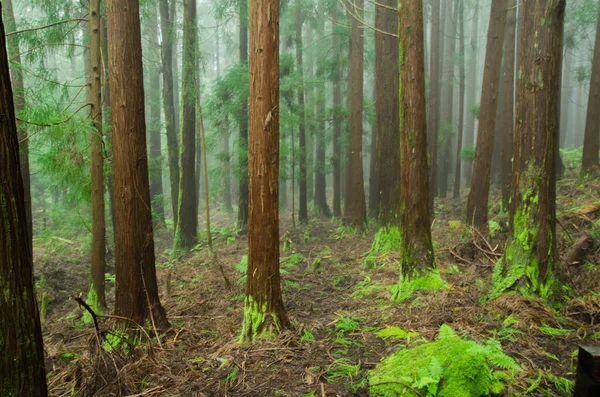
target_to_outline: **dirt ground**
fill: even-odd
[[[292,228],[290,211],[282,212],[281,239],[289,238],[292,250],[282,253],[284,303],[294,328],[280,335],[264,338],[251,345],[238,343],[242,323],[244,291],[243,276],[235,267],[246,253],[246,239],[231,233],[226,226],[234,225],[234,218],[214,211],[216,257],[209,256],[205,246],[177,262],[169,258],[170,233],[164,229],[157,232],[158,278],[162,301],[173,327],[157,337],[151,327],[132,353],[106,352],[99,348],[93,325],[82,322],[83,310],[69,297],[86,292],[89,261],[82,250],[56,254],[41,246],[35,253],[39,293],[48,296],[48,311],[43,328],[45,339],[51,396],[368,396],[366,375],[384,357],[421,339],[434,340],[441,324],[448,324],[458,333],[478,342],[493,338],[501,341],[504,351],[524,368],[505,395],[570,395],[568,381],[574,379],[574,353],[579,345],[597,344],[600,328],[595,318],[600,314],[599,260],[598,241],[586,252],[580,264],[564,264],[558,271],[570,297],[554,307],[536,299],[510,294],[484,304],[479,301],[490,289],[493,265],[501,254],[506,233],[507,215],[498,214],[498,199],[492,206],[493,231],[485,238],[472,231],[468,233],[461,222],[467,197],[457,200],[449,199],[437,201],[433,230],[438,267],[449,288],[435,292],[419,292],[403,303],[393,303],[386,287],[398,282],[397,253],[380,254],[374,269],[364,269],[364,256],[372,244],[375,227],[363,235],[355,235],[332,220],[314,220]],[[559,249],[565,254],[581,234],[594,231],[600,218],[599,185],[566,180],[559,185]],[[409,341],[385,340],[375,333],[388,325],[416,331],[420,337]],[[114,283],[107,281],[109,307],[113,303]],[[103,331],[111,330],[111,322],[105,319],[99,324]],[[219,263],[232,286],[227,288]]]

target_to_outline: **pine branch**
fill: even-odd
[[[75,19],[71,19],[60,21],[50,24],[38,27],[26,29],[21,30],[12,32],[5,35],[7,37],[18,34],[35,31],[41,30],[56,26],[62,24],[64,24],[74,22],[84,22],[88,20],[84,18],[73,18]]]

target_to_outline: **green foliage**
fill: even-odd
[[[371,248],[367,253],[363,264],[366,269],[374,268],[377,262],[378,255],[392,252],[400,250],[400,231],[398,227],[383,227],[378,229]]]
[[[401,274],[399,282],[392,289],[392,301],[401,302],[411,297],[413,293],[419,290],[438,290],[447,288],[447,283],[442,279],[438,271],[434,270],[435,271],[429,271],[427,274],[413,278],[407,278]]]
[[[543,334],[551,336],[565,337],[570,335],[573,331],[574,330],[560,328],[556,328],[550,327],[545,324],[541,324],[543,325],[538,327],[538,328]]]
[[[309,329],[304,328],[302,332],[302,334],[300,338],[300,343],[304,343],[307,342],[311,343],[316,341],[313,333],[308,330]]]
[[[236,281],[236,284],[241,285],[246,283],[247,276],[248,262],[248,256],[244,255],[240,261],[239,263],[234,264],[234,268],[240,273],[242,274],[240,278]]]
[[[460,156],[461,160],[468,162],[473,162],[475,158],[476,153],[476,149],[475,146],[467,146],[462,149]]]
[[[383,286],[374,285],[370,277],[366,276],[365,278],[356,285],[356,290],[350,295],[354,298],[363,298],[373,293],[381,292],[387,289]]]
[[[346,333],[353,333],[357,331],[360,325],[360,323],[364,321],[364,318],[358,318],[353,316],[347,312],[342,312],[336,324],[336,332],[338,335],[342,335]]]
[[[402,328],[395,326],[388,326],[374,333],[376,335],[385,339],[406,339],[409,343],[411,338],[417,337],[419,334],[414,331],[407,331]]]
[[[480,104],[474,104],[469,107],[469,113],[473,118],[478,119],[480,118]]]
[[[338,382],[340,380],[347,380],[351,382],[350,387],[357,388],[358,384],[354,384],[354,379],[360,375],[361,367],[360,363],[356,364],[352,364],[349,359],[345,358],[340,358],[332,363],[324,375],[324,378],[330,383]]]
[[[459,338],[449,326],[441,325],[437,341],[430,342],[408,349],[401,350],[384,359],[369,376],[370,396],[392,397],[400,395],[408,397],[477,397],[500,393],[504,388],[504,382],[511,377],[512,372],[522,370],[513,359],[503,353],[500,343],[493,339],[481,344]]]

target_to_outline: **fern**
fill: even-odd
[[[418,336],[418,333],[411,331],[407,331],[399,327],[393,326],[389,326],[379,331],[375,332],[375,336],[376,335],[385,339],[391,338],[394,339],[405,339],[409,340],[414,337]]]

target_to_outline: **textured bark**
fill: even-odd
[[[497,0],[492,3],[485,62],[480,112],[479,132],[477,137],[476,152],[473,168],[473,174],[467,208],[467,223],[479,227],[487,224],[488,216],[488,205],[491,174],[491,165],[493,153],[496,113],[498,102],[498,91],[500,79],[502,52],[506,19],[506,11],[507,0]]]
[[[363,117],[363,82],[364,60],[364,31],[356,18],[352,18],[352,46],[350,62],[350,74],[351,90],[349,90],[350,112],[350,137],[347,172],[346,199],[344,213],[344,223],[362,230],[366,221],[366,208],[363,178],[362,147]],[[356,13],[362,16],[364,0],[354,0],[354,8]]]
[[[90,116],[96,132],[91,134],[90,138],[91,160],[91,191],[92,213],[92,234],[90,292],[88,296],[88,302],[97,312],[102,313],[106,310],[105,291],[105,275],[106,255],[105,220],[103,143],[102,106],[102,75],[101,44],[101,23],[100,0],[89,0],[89,28],[90,86],[89,97],[91,104],[91,112]]]
[[[469,68],[470,78],[466,102],[467,110],[467,118],[464,143],[465,148],[473,148],[475,141],[475,128],[476,116],[472,114],[471,110],[473,106],[477,105],[476,100],[478,72],[478,49],[477,45],[478,41],[479,23],[478,25],[479,17],[478,11],[479,7],[477,1],[475,4],[475,13],[473,17],[473,23],[471,35],[471,41],[470,45],[471,49],[471,55],[469,59]],[[471,186],[473,163],[469,160],[465,165],[465,173],[466,185]]]
[[[239,116],[239,140],[238,144],[239,168],[240,172],[238,190],[238,204],[237,227],[242,231],[246,230],[248,223],[248,125],[248,105],[247,100],[243,99],[241,114]],[[248,64],[248,29],[245,21],[243,15],[246,15],[248,8],[248,3],[244,0],[240,0],[239,39],[239,59],[240,63]]]
[[[342,109],[341,76],[342,78],[341,62],[341,51],[338,34],[333,31],[332,36],[332,46],[336,61],[336,65],[333,78],[333,105],[334,109],[333,118],[333,154],[332,158],[333,174],[333,216],[341,219],[341,157]],[[335,25],[339,17],[339,13],[337,4],[335,4],[332,13],[332,18],[334,22],[331,26],[334,31]]]
[[[514,116],[514,92],[515,70],[515,50],[516,28],[516,0],[509,0],[507,6],[506,27],[504,49],[504,61],[502,82],[503,88],[503,111],[501,132],[502,136],[502,179],[501,183],[502,197],[502,205],[505,210],[509,208],[512,175],[513,141],[513,134],[515,121]]]
[[[510,213],[510,232],[503,261],[499,264],[502,268],[495,278],[494,286],[496,293],[514,286],[521,287],[527,292],[547,296],[553,291],[553,267],[557,260],[556,233],[556,150],[559,126],[561,61],[565,0],[531,0],[523,3],[523,37],[529,38],[522,43],[518,69],[516,119],[512,193]]]
[[[434,254],[430,227],[431,223],[428,201],[429,191],[427,155],[426,114],[424,64],[424,48],[422,0],[416,0],[408,2],[404,2],[399,13],[400,50],[399,54],[400,72],[400,127],[402,131],[401,138],[401,171],[402,185],[411,188],[401,189],[400,199],[401,205],[401,245],[400,266],[403,277],[410,279],[435,268]]]
[[[437,143],[439,126],[440,108],[440,55],[441,51],[440,34],[440,11],[441,9],[440,0],[433,0],[432,9],[431,46],[430,77],[429,107],[428,114],[429,119],[428,124],[428,136],[429,164],[430,174],[429,189],[430,195],[428,199],[430,210],[433,211],[434,197],[434,189],[437,165]]]
[[[174,229],[176,229],[178,223],[179,175],[179,159],[177,139],[176,117],[173,69],[173,58],[174,36],[172,15],[169,10],[168,0],[159,0],[160,12],[160,25],[162,40],[161,46],[163,97],[163,104],[165,119],[165,125],[167,140],[169,170],[170,182],[170,190],[172,209]]]
[[[17,126],[19,139],[20,157],[20,161],[22,173],[26,214],[26,221],[29,239],[30,250],[32,250],[33,227],[32,216],[31,187],[30,176],[29,153],[29,143],[27,133],[25,126],[22,122],[17,120]],[[11,74],[14,98],[14,106],[17,113],[25,110],[25,92],[23,74],[21,67],[21,55],[18,36],[12,36],[6,39],[9,58],[15,66],[11,70]],[[12,0],[5,0],[3,13],[6,25],[6,32],[10,33],[17,30]]]
[[[399,47],[397,38],[375,31],[375,78],[377,130],[378,137],[377,154],[378,181],[379,207],[379,227],[399,226],[400,204],[398,199],[400,196],[400,132],[399,103]],[[376,28],[384,32],[398,32],[398,13],[379,5],[376,9]],[[397,0],[386,0],[381,3],[389,7],[397,7]]]
[[[242,335],[242,339],[251,340],[262,331],[279,331],[290,326],[283,303],[280,282],[279,255],[279,213],[278,206],[279,144],[279,0],[257,0],[250,3],[250,112],[250,154],[249,158],[250,186],[249,248],[244,322]]]
[[[581,171],[583,175],[593,168],[598,168],[600,165],[599,159],[600,127],[600,112],[597,110],[600,109],[600,24],[596,30],[596,35],[591,77],[586,121],[584,138],[582,164]],[[598,21],[600,22],[600,15]]]
[[[182,75],[182,124],[180,146],[180,177],[178,218],[179,220],[175,235],[175,245],[177,249],[190,250],[197,242],[198,210],[197,206],[199,189],[197,187],[195,163],[196,159],[196,104],[197,86],[196,82],[197,74],[197,51],[196,0],[184,0],[183,46]]]
[[[143,324],[151,317],[159,328],[168,327],[166,314],[159,300],[155,268],[155,260],[147,159],[141,35],[138,3],[125,0],[109,0],[107,3],[108,53],[110,84],[112,92],[111,98],[114,163],[114,186],[116,223],[115,238],[116,288],[115,314],[132,319],[139,324]]]
[[[465,98],[465,93],[466,89],[465,84],[466,79],[465,64],[464,23],[464,0],[459,0],[459,14],[458,18],[459,28],[458,34],[459,40],[459,47],[461,56],[459,58],[459,108],[458,130],[456,150],[454,190],[453,195],[454,198],[460,198],[461,181],[462,173],[462,161],[460,155],[462,149],[464,126]]]
[[[6,46],[4,26],[0,17],[0,255],[0,332],[0,395],[11,397],[47,397],[46,376],[44,365],[44,357],[43,342],[33,283],[33,265],[32,254],[26,219],[25,191],[23,186],[22,169],[20,164],[19,143]]]
[[[571,77],[572,53],[571,49],[565,47],[563,61],[563,71],[561,89],[561,106],[560,129],[560,136],[559,147],[568,148],[568,142],[572,132],[569,125],[571,121],[570,113],[573,111],[572,106],[572,82]]]
[[[305,95],[303,61],[303,45],[302,32],[303,20],[302,3],[298,2],[296,8],[296,36],[295,36],[297,72],[300,83],[300,87],[298,90],[299,128],[299,209],[298,220],[302,223],[308,221],[307,190],[307,156],[306,133],[306,120]]]
[[[225,207],[225,211],[229,214],[233,213],[232,197],[231,192],[231,182],[230,149],[229,151],[230,142],[229,131],[220,126],[221,142],[221,165],[222,171],[221,178],[223,189],[223,203]],[[220,43],[220,26],[217,26],[216,39],[216,58],[217,80],[219,80],[221,76]]]

